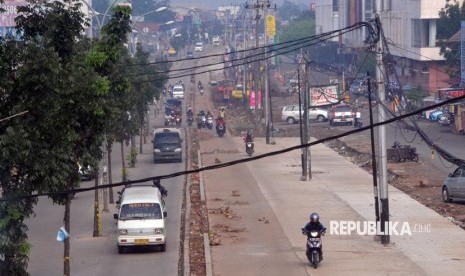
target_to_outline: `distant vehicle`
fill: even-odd
[[[156,186],[152,185],[140,186],[133,186],[125,187],[121,195],[121,199],[119,203],[120,208],[118,214],[114,214],[114,217],[117,221],[117,246],[119,255],[124,253],[125,248],[139,246],[158,246],[162,252],[166,251],[166,237],[165,220],[167,213],[164,200],[160,191]]]
[[[442,195],[443,201],[448,203],[455,199],[460,199],[465,200],[465,167],[458,167],[454,172],[449,174],[443,184],[442,191]]]
[[[194,47],[194,52],[203,52],[203,46],[204,48],[203,43],[204,42],[197,42]]]
[[[186,56],[186,58],[191,59],[195,58],[194,57],[194,55],[193,51],[187,51]]]
[[[81,181],[89,181],[93,179],[94,179],[94,173],[91,167],[89,166],[83,166],[79,164],[78,165],[79,169],[79,173]]]
[[[431,122],[437,122],[441,116],[442,116],[444,112],[441,110],[436,110],[434,111],[429,114],[428,118],[430,121]]]
[[[174,128],[160,128],[155,130],[154,134],[154,138],[152,141],[153,145],[154,163],[161,161],[174,161],[182,162],[182,143],[181,130]]]
[[[281,117],[283,122],[287,122],[289,124],[293,124],[299,121],[300,120],[299,109],[299,105],[287,105],[289,106],[284,106],[282,110],[282,115]],[[323,122],[327,120],[328,116],[328,111],[323,109],[317,108],[310,108],[309,110],[309,114],[310,120],[315,120],[319,122]],[[301,108],[302,114],[303,117],[303,107]]]
[[[217,47],[221,46],[220,45],[220,37],[218,36],[214,36],[212,39],[212,44]]]
[[[356,95],[367,95],[368,91],[368,86],[366,82],[366,80],[355,80],[350,87],[350,90],[351,94]]]
[[[172,91],[173,98],[178,99],[184,99],[184,86],[178,84],[173,87],[173,93]]]
[[[329,116],[329,124],[332,126],[343,124],[348,125],[352,125],[354,121],[354,114],[352,111],[350,106],[346,104],[341,104],[333,106],[330,110],[328,114]]]

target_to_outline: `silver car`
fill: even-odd
[[[293,124],[299,121],[300,120],[299,111],[299,105],[287,105],[289,106],[284,106],[282,110],[282,115],[281,117],[283,122],[287,122],[289,124]],[[329,111],[319,108],[312,107],[314,108],[310,108],[309,117],[310,115],[310,120],[315,120],[319,122],[323,122],[327,120],[328,116],[328,112]],[[303,112],[303,107],[301,109]],[[302,115],[303,117],[303,113],[302,111]]]
[[[465,167],[458,167],[454,172],[449,174],[443,184],[442,191],[442,197],[444,202],[452,202],[453,199],[461,199],[465,200]]]

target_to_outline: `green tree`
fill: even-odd
[[[445,6],[439,13],[439,19],[437,23],[437,34],[438,44],[440,47],[440,54],[444,57],[449,69],[448,72],[451,77],[458,76],[460,75],[459,69],[460,65],[460,43],[449,43],[448,40],[456,33],[460,30],[461,21],[465,20],[465,1],[460,4],[455,0],[447,0]]]
[[[300,17],[301,13],[301,9],[300,6],[291,1],[285,0],[282,4],[278,9],[278,13],[279,17],[283,20],[290,20],[294,18]]]
[[[21,111],[29,111],[26,115],[2,122],[0,126],[0,144],[2,148],[0,159],[1,184],[3,191],[3,199],[0,203],[0,251],[3,257],[0,263],[0,275],[27,275],[26,269],[30,246],[27,240],[27,228],[23,220],[32,215],[36,199],[29,197],[33,192],[42,193],[56,192],[51,197],[55,203],[65,204],[65,227],[69,232],[69,214],[71,198],[67,191],[79,185],[78,162],[86,158],[95,162],[102,156],[100,150],[103,125],[106,119],[103,115],[102,99],[108,92],[107,81],[99,76],[85,61],[85,50],[88,43],[83,36],[84,16],[80,11],[80,3],[66,0],[62,2],[31,1],[27,6],[18,9],[20,16],[16,19],[17,27],[23,34],[23,41],[3,41],[0,46],[1,51],[0,68],[2,68],[0,118],[4,118]],[[65,242],[65,259],[64,274],[69,274],[69,242],[68,238]]]
[[[280,38],[280,42],[292,41],[312,36],[315,34],[315,23],[314,19],[304,18],[306,19],[301,19],[293,21],[289,26],[283,29],[283,33]],[[293,49],[297,52],[304,44],[299,44],[292,47],[286,48],[282,50],[287,52]],[[305,52],[308,49],[304,48]]]

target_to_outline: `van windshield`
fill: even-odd
[[[142,219],[161,219],[162,217],[160,205],[157,203],[132,203],[130,204],[125,204],[121,206],[120,216],[119,216],[121,220]]]
[[[158,133],[156,134],[155,135],[155,143],[163,143],[161,144],[170,143],[179,143],[179,134],[175,133]]]

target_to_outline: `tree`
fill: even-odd
[[[2,149],[0,156],[1,185],[3,190],[3,199],[0,203],[0,221],[0,250],[4,257],[0,262],[0,275],[26,275],[27,262],[30,246],[27,241],[27,228],[23,221],[32,214],[36,199],[30,196],[34,193],[54,193],[51,197],[55,203],[65,204],[65,228],[69,231],[69,214],[71,199],[69,190],[79,185],[78,162],[86,158],[96,163],[101,157],[101,140],[106,119],[103,115],[102,99],[108,92],[108,82],[96,73],[85,61],[85,52],[88,42],[83,36],[84,16],[80,11],[80,4],[69,0],[61,2],[34,1],[18,9],[20,16],[16,19],[17,27],[23,35],[23,41],[5,40],[0,46],[2,75],[0,117],[3,118],[21,111],[27,110],[28,114],[3,122],[0,126],[0,142]],[[65,255],[64,274],[69,275],[69,238],[65,242]]]
[[[455,0],[447,0],[445,7],[440,10],[439,15],[439,19],[437,23],[437,35],[438,43],[440,47],[440,54],[445,58],[446,64],[449,67],[448,72],[451,77],[458,76],[460,75],[459,69],[460,65],[460,43],[449,43],[448,40],[456,33],[460,30],[461,21],[465,20],[465,1],[460,4]]]
[[[283,33],[280,39],[280,42],[292,41],[312,36],[315,34],[315,21],[312,19],[300,19],[292,22],[288,27],[284,28]],[[297,50],[296,51],[304,46],[304,44],[299,44],[292,47],[284,48],[286,49],[280,50],[287,52],[293,49]]]
[[[301,13],[301,9],[300,6],[291,1],[285,0],[281,6],[279,7],[278,12],[279,15],[282,20],[291,20],[294,18],[300,17]]]

